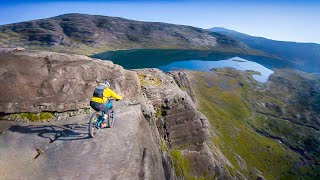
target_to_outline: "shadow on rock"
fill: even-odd
[[[78,124],[66,124],[61,126],[55,125],[26,125],[28,126],[14,125],[12,126],[8,129],[12,132],[16,132],[26,134],[36,134],[40,137],[45,138],[47,138],[52,142],[56,140],[64,141],[79,140],[86,139],[90,138],[87,131],[87,125],[85,124],[82,125]]]

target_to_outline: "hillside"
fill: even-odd
[[[23,47],[31,49],[46,49],[51,51],[66,52],[72,52],[80,54],[89,54],[113,50],[122,49],[155,48],[165,48],[169,49],[173,48],[192,49],[214,49],[224,51],[246,52],[247,48],[235,40],[227,36],[219,34],[211,34],[205,30],[195,27],[155,22],[146,22],[130,20],[122,18],[95,15],[77,14],[66,14],[50,18],[31,21],[5,25],[0,26],[0,47]]]
[[[287,69],[278,70],[271,76],[266,84],[262,86],[252,79],[250,72],[236,71],[232,69],[215,69],[210,73],[189,71],[185,73],[189,78],[189,83],[180,83],[180,86],[186,88],[188,93],[196,100],[200,110],[208,119],[212,127],[212,134],[211,141],[220,148],[222,152],[231,163],[230,168],[238,171],[249,179],[257,179],[256,174],[259,174],[266,179],[316,179],[320,174],[320,150],[319,128],[320,120],[319,108],[320,100],[320,80],[319,76],[312,75]],[[190,92],[190,83],[192,90]]]
[[[231,37],[241,42],[251,48],[277,56],[294,63],[296,69],[298,69],[309,72],[320,72],[320,44],[312,43],[300,43],[294,42],[278,41],[264,38],[260,37],[251,36],[246,34],[231,30],[223,28],[211,28],[210,31],[221,34]]]

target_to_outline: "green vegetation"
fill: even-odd
[[[165,141],[161,140],[160,143],[160,148],[161,152],[164,152],[167,148]]]
[[[200,72],[192,72],[193,77],[192,84],[200,103],[200,110],[208,119],[214,131],[217,135],[211,139],[219,148],[237,170],[249,179],[255,179],[261,175],[267,179],[288,179],[311,178],[316,177],[319,172],[319,166],[312,167],[301,160],[299,155],[295,153],[288,148],[284,146],[276,140],[258,134],[252,126],[256,127],[256,124],[261,126],[269,132],[273,132],[272,128],[268,130],[266,123],[275,123],[270,117],[261,115],[257,116],[255,112],[254,102],[252,102],[251,96],[257,96],[253,90],[258,86],[254,81],[248,81],[245,76],[236,71],[231,69],[216,69],[218,76],[214,76],[208,73]],[[289,141],[297,141],[302,139],[293,130],[294,126],[286,124],[281,124],[281,122],[277,121],[278,124],[269,127],[282,129],[278,136],[284,136],[285,133],[293,135]],[[229,89],[223,89],[218,84],[222,81],[228,84]],[[316,147],[315,141],[311,139],[306,142]],[[226,167],[232,175],[235,171],[230,167]],[[239,155],[244,162],[241,163],[238,157]],[[213,84],[210,88],[207,84]],[[263,96],[269,100],[269,97]]]
[[[173,162],[175,173],[178,177],[182,178],[182,177],[187,180],[194,179],[190,174],[190,162],[186,159],[182,157],[181,152],[180,150],[176,150],[172,149],[171,151],[170,149],[170,154],[173,161]]]
[[[156,111],[156,117],[160,117],[162,114],[162,109],[161,108],[157,108]]]
[[[54,115],[52,113],[46,112],[41,112],[39,113],[27,113],[15,114],[11,114],[5,117],[5,119],[14,120],[28,121],[33,122],[39,122],[48,121],[54,118]]]
[[[257,115],[257,118],[250,121],[250,123],[254,125],[254,127],[260,130],[265,133],[278,137],[281,137],[283,142],[299,149],[303,149],[307,151],[303,152],[310,157],[311,157],[316,160],[318,160],[320,156],[320,152],[317,150],[319,146],[318,137],[319,137],[319,133],[313,131],[308,128],[303,126],[297,125],[289,121],[284,121],[280,119],[276,118],[270,117],[267,118],[261,115]],[[285,134],[287,136],[282,136]]]
[[[159,86],[160,84],[161,83],[159,78],[152,76],[150,76],[150,77],[144,74],[142,74],[138,73],[138,76],[140,81],[140,85],[143,86],[148,86],[150,85]]]
[[[181,85],[178,87],[183,91],[185,91],[185,86]]]
[[[261,72],[257,71],[250,70],[246,70],[247,73],[251,75],[260,75],[261,77]]]
[[[205,172],[203,173],[202,177],[198,177],[192,176],[190,171],[191,167],[190,167],[191,165],[189,160],[181,154],[181,150],[176,149],[172,149],[169,151],[172,159],[175,172],[176,175],[179,179],[182,178],[186,180],[209,180],[216,179],[216,175],[218,174],[214,174],[210,176],[209,177],[207,172]]]
[[[236,175],[234,169],[231,167],[227,165],[225,168],[226,168],[231,175],[232,176],[234,177]]]

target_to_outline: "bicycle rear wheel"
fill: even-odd
[[[94,112],[90,118],[88,129],[88,130],[90,137],[94,138],[97,134],[98,130],[100,129],[98,124],[99,122],[100,116],[98,112]]]

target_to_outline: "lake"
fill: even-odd
[[[250,61],[244,59],[239,57],[234,57],[226,60],[214,61],[208,61],[196,60],[180,61],[174,62],[164,66],[158,67],[160,69],[166,72],[170,71],[179,70],[185,70],[183,69],[192,70],[204,71],[208,72],[212,69],[217,68],[223,68],[227,67],[232,68],[239,70],[246,71],[256,71],[260,73],[259,75],[257,74],[252,75],[254,79],[260,82],[266,82],[271,74],[273,74],[273,71],[257,63]]]
[[[290,67],[290,64],[285,61],[261,56],[255,56],[232,53],[224,53],[207,50],[201,50],[161,49],[136,49],[132,50],[123,50],[113,51],[96,54],[90,57],[113,61],[114,63],[122,66],[127,69],[150,68],[158,68],[166,72],[168,71],[186,69],[191,70],[208,71],[213,68],[229,67],[240,70],[251,70],[260,72],[261,76],[257,75],[253,75],[253,78],[260,82],[265,82],[269,76],[269,75],[273,73],[272,69]]]

